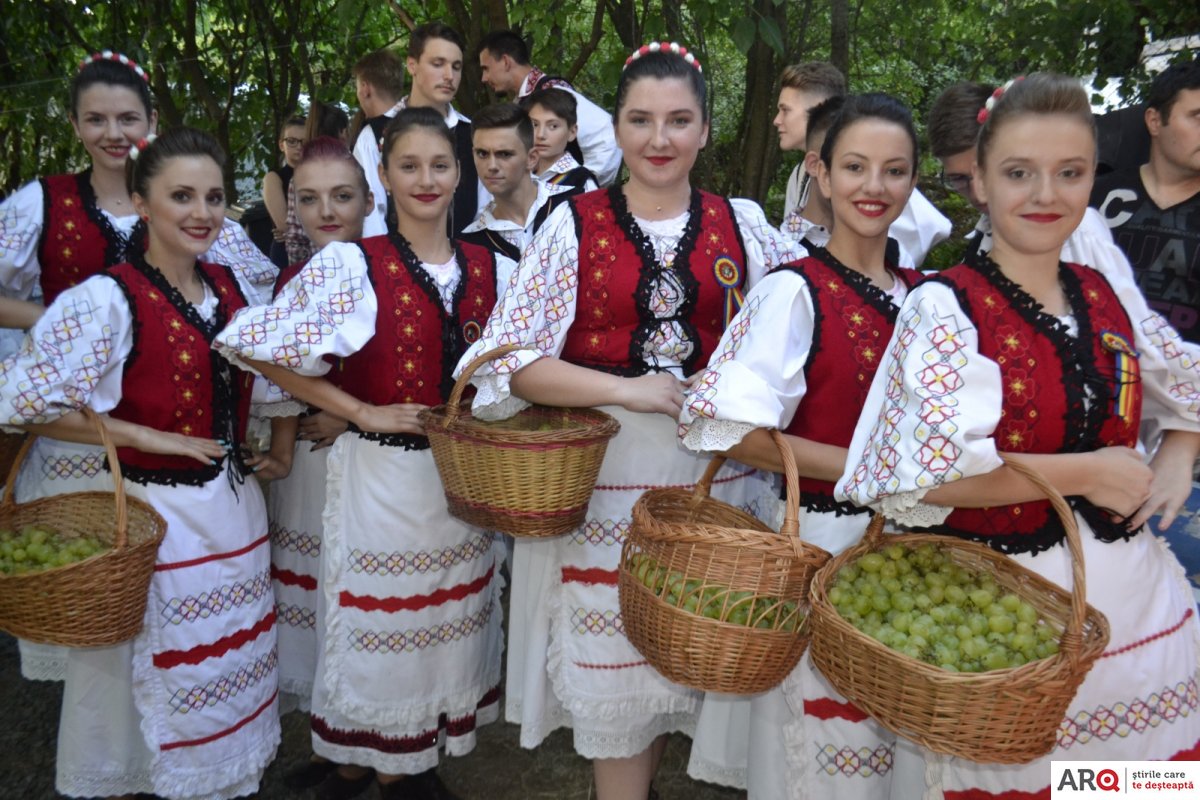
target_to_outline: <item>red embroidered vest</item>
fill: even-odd
[[[1136,446],[1141,413],[1142,395],[1132,325],[1111,286],[1097,271],[1073,264],[1060,265],[1059,276],[1080,330],[1072,338],[1058,321],[1039,311],[1032,299],[1004,277],[989,259],[978,265],[961,264],[931,279],[949,284],[979,332],[979,352],[999,365],[1003,394],[1001,417],[992,435],[998,451],[1020,453],[1058,453],[1091,451],[1106,446]],[[975,539],[1005,552],[1038,552],[1058,544],[1065,533],[1047,500],[992,508],[955,509],[944,522],[944,532]],[[1130,534],[1081,497],[1072,497],[1069,502],[1088,521],[1099,539],[1113,540]]]
[[[872,284],[866,277],[839,264],[822,249],[815,249],[814,255],[781,267],[799,273],[808,283],[814,307],[814,325],[811,348],[805,368],[806,392],[784,433],[839,447],[849,447],[859,414],[864,404],[874,375],[891,337],[898,313],[889,296]],[[834,483],[801,476],[799,486],[805,507],[815,511],[835,511],[839,513],[867,513],[869,509],[834,500]],[[923,277],[915,270],[891,267],[893,274],[911,289]]]
[[[567,361],[611,373],[633,376],[651,371],[644,358],[645,344],[658,334],[662,324],[677,322],[692,345],[690,354],[683,361],[683,374],[690,374],[707,363],[726,326],[741,305],[746,278],[745,251],[732,207],[727,199],[693,190],[689,220],[673,262],[684,297],[675,316],[655,316],[651,297],[655,276],[663,269],[626,207],[620,187],[573,196],[570,201],[576,222],[579,264],[576,312],[561,357]]]
[[[119,264],[106,271],[122,288],[131,309],[135,334],[133,349],[123,368],[121,402],[110,412],[111,416],[164,431],[229,441],[235,453],[244,441],[254,376],[235,367],[210,347],[214,338],[236,311],[248,304],[229,268],[200,261],[198,269],[219,300],[214,322],[207,324],[157,270],[144,264]],[[221,465],[205,465],[188,457],[151,454],[131,448],[117,448],[125,478],[144,483],[200,485],[219,475]]]
[[[453,386],[452,372],[468,346],[478,339],[497,298],[494,256],[486,248],[459,241],[455,243],[461,277],[453,299],[453,313],[447,314],[434,279],[423,269],[401,236],[393,235],[367,238],[360,243],[378,304],[375,334],[360,351],[344,358],[340,386],[355,397],[375,405],[405,403],[437,405],[446,401]],[[425,449],[428,445],[426,437],[404,434],[377,434],[360,432],[360,436],[409,449]]]
[[[88,172],[78,174],[51,176],[41,179],[44,204],[43,228],[39,243],[40,283],[45,304],[49,305],[62,291],[75,285],[108,267],[121,262],[125,257],[125,242],[122,236],[115,230],[97,207]]]

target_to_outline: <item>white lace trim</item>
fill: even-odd
[[[922,502],[923,498],[930,489],[919,489],[882,497],[880,503],[880,509],[884,516],[899,525],[918,528],[928,528],[942,524],[953,510],[951,506],[939,506]]]
[[[623,733],[608,731],[601,732],[589,730],[576,724],[574,728],[574,746],[577,753],[584,758],[595,759],[629,758],[645,751],[661,735],[681,732],[691,737],[694,733],[695,719],[692,713],[676,713],[658,715],[649,727]]]
[[[701,452],[725,452],[738,444],[752,431],[759,427],[753,424],[729,420],[698,417],[688,425],[682,439],[683,446],[691,450]]]
[[[27,642],[23,640],[18,640],[20,656],[21,676],[27,680],[60,682],[64,680],[67,667],[68,652],[66,648]]]
[[[407,702],[376,702],[362,698],[342,674],[342,666],[350,655],[341,645],[352,633],[345,614],[338,613],[338,598],[342,567],[341,560],[331,557],[326,560],[325,573],[328,577],[324,590],[326,594],[325,634],[321,643],[325,660],[324,678],[329,707],[358,724],[377,727],[425,727],[426,723],[442,714],[454,718],[475,712],[479,700],[500,681],[501,666],[499,657],[489,665],[478,681],[456,691],[434,696],[413,697]],[[326,502],[323,518],[324,531],[322,553],[337,553],[343,543],[341,486],[345,478],[346,441],[340,440],[330,453],[327,463]],[[492,624],[500,625],[502,578],[496,573],[491,582],[491,601],[495,608]]]
[[[687,773],[690,778],[745,791],[747,787],[747,772],[745,767],[733,767],[721,765],[699,756],[693,747],[687,766]]]
[[[268,418],[299,416],[306,412],[308,408],[307,404],[293,399],[279,402],[252,404],[250,411],[251,417]]]
[[[64,796],[89,798],[96,797],[113,797],[136,794],[149,794],[153,792],[153,784],[149,772],[140,772],[132,775],[123,773],[109,774],[57,774],[55,784],[56,791]]]

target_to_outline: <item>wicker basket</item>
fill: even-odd
[[[570,532],[582,524],[609,440],[619,432],[620,425],[612,416],[594,409],[531,406],[505,422],[484,422],[474,418],[462,396],[471,376],[482,364],[522,348],[510,345],[485,352],[466,365],[446,404],[425,410],[420,413],[442,481],[450,513],[470,524],[522,537],[546,537]]]
[[[619,597],[625,634],[642,655],[666,677],[677,683],[708,691],[747,694],[764,691],[780,683],[799,661],[808,642],[807,609],[809,584],[816,570],[829,558],[828,552],[799,540],[797,474],[790,448],[779,432],[772,432],[783,459],[788,490],[784,524],[778,534],[746,512],[709,497],[712,480],[726,459],[714,457],[695,488],[664,488],[647,491],[634,505],[630,530],[622,550],[618,579]],[[774,602],[742,598],[739,603],[748,609],[746,625],[720,620],[689,609],[711,587],[749,593],[751,598],[772,598]],[[672,603],[667,583],[653,590],[636,577],[640,557],[649,558],[658,566],[699,583],[690,589],[685,587]],[[724,594],[720,616],[736,613],[739,605],[731,594]]]
[[[838,691],[885,727],[935,752],[987,763],[1022,764],[1051,752],[1070,700],[1110,638],[1107,618],[1085,603],[1084,563],[1078,528],[1068,503],[1039,474],[1014,460],[1006,463],[1037,486],[1049,497],[1064,526],[1072,564],[1073,587],[1070,593],[988,547],[956,538],[921,534],[882,536],[883,517],[874,518],[862,543],[833,558],[817,575],[812,585],[812,661]],[[859,631],[839,615],[826,595],[840,568],[866,553],[897,543],[913,547],[932,542],[956,564],[991,575],[998,585],[1035,607],[1042,617],[1063,631],[1058,654],[1013,668],[977,673],[953,673],[898,653]]]
[[[115,448],[99,418],[88,409],[87,414],[99,428],[112,470],[115,492],[79,492],[53,496],[21,504],[14,503],[14,478],[35,437],[29,437],[12,467],[0,512],[0,528],[15,530],[27,525],[45,526],[66,540],[90,536],[111,545],[111,549],[74,564],[20,575],[0,575],[0,629],[30,641],[78,647],[109,646],[135,637],[141,628],[157,551],[166,529],[166,521],[146,503],[126,496]]]

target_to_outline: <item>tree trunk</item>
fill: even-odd
[[[848,0],[831,0],[831,63],[849,79],[849,13]]]
[[[773,49],[760,37],[756,38],[747,56],[745,71],[745,93],[742,110],[742,120],[732,162],[727,171],[728,193],[752,198],[761,203],[765,200],[778,165],[779,154],[777,136],[772,125],[776,81],[781,66]],[[786,22],[786,4],[777,5],[771,0],[753,0],[752,6],[746,10],[755,17],[772,17],[783,28]]]

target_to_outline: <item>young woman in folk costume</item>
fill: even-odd
[[[136,229],[138,218],[125,183],[125,166],[130,149],[154,132],[157,120],[145,70],[122,54],[105,51],[85,58],[71,84],[69,120],[91,159],[89,167],[79,174],[48,176],[23,186],[0,205],[0,328],[28,329],[59,293],[110,266],[126,261],[133,242],[145,243]],[[16,484],[16,500],[23,502],[55,494],[107,487],[101,448],[41,438],[30,452]],[[258,295],[268,296],[277,271],[235,222],[229,221],[212,243],[204,259],[233,267]],[[23,675],[35,679],[61,680],[66,663],[63,648],[21,642]],[[16,351],[23,335],[16,330],[0,330],[0,357]]]
[[[352,243],[333,242],[316,254],[270,305],[242,313],[218,338],[225,355],[267,373],[291,394],[351,422],[351,433],[337,438],[328,457],[318,623],[325,633],[317,665],[312,702],[313,750],[318,755],[343,765],[316,787],[316,797],[353,797],[369,789],[375,771],[384,797],[449,796],[435,774],[441,742],[449,754],[462,755],[474,748],[476,726],[497,718],[502,635],[499,566],[504,550],[491,532],[470,527],[450,517],[418,412],[449,397],[453,369],[470,341],[475,341],[496,300],[498,271],[506,277],[516,265],[497,263],[487,250],[447,239],[446,219],[459,177],[452,136],[438,112],[423,108],[402,110],[386,129],[381,176],[392,197],[399,223],[397,232]],[[331,369],[326,357],[342,358],[337,386],[321,377]]]
[[[253,793],[278,744],[277,655],[265,505],[238,454],[245,432],[251,393],[250,380],[209,349],[213,337],[247,300],[250,289],[227,268],[202,261],[224,220],[223,152],[209,135],[182,127],[157,138],[130,165],[130,197],[147,230],[147,247],[133,252],[129,260],[60,293],[32,329],[20,352],[0,364],[0,400],[6,423],[65,440],[96,443],[100,438],[77,409],[86,405],[103,414],[117,444],[128,493],[151,504],[169,523],[150,586],[145,625],[134,640],[111,648],[69,649],[57,754],[57,790],[65,795],[91,797],[151,793],[170,798],[227,798]]]
[[[328,447],[346,428],[346,422],[314,407],[298,418],[277,397],[261,396],[254,409],[271,417],[271,450],[256,471],[259,476],[272,480],[267,498],[272,547],[272,576],[278,621],[280,661],[280,687],[285,708],[291,704],[309,712],[317,659],[323,637],[317,626],[317,613]],[[293,179],[298,219],[318,250],[331,242],[354,242],[361,238],[363,223],[373,201],[362,167],[340,139],[323,136],[306,143],[297,158]],[[284,778],[290,789],[299,790],[320,782],[336,765],[315,754],[309,763]],[[276,294],[301,271],[307,262],[299,262],[281,271]],[[335,381],[341,370],[337,365],[327,375]]]
[[[1112,639],[1068,707],[1053,753],[1023,766],[999,766],[928,755],[924,767],[927,799],[1050,798],[1050,760],[1194,760],[1200,757],[1200,702],[1196,690],[1200,637],[1194,598],[1179,562],[1143,523],[1156,512],[1172,519],[1190,490],[1191,470],[1200,448],[1200,359],[1159,316],[1148,309],[1122,259],[1109,255],[1088,266],[1062,260],[1059,253],[1085,213],[1096,161],[1095,126],[1086,94],[1075,79],[1041,73],[1016,82],[987,111],[979,139],[974,182],[989,211],[993,240],[992,251],[926,280],[909,295],[859,421],[838,491],[856,503],[877,507],[897,522],[984,542],[1059,585],[1070,588],[1070,565],[1060,522],[1035,488],[1000,463],[1001,451],[1041,471],[1073,505],[1083,540],[1089,602],[1109,618]],[[1142,441],[1155,450],[1146,464]]]
[[[816,187],[829,202],[834,220],[827,248],[814,248],[808,258],[779,268],[754,288],[683,405],[680,432],[684,446],[697,451],[726,452],[744,463],[780,473],[783,467],[769,430],[782,430],[794,453],[800,476],[802,539],[835,554],[856,543],[865,530],[870,510],[834,500],[834,483],[844,470],[848,446],[863,402],[891,335],[899,305],[921,275],[888,261],[888,228],[903,210],[917,179],[918,148],[910,112],[896,100],[881,93],[849,97],[833,121],[821,148]],[[748,787],[751,799],[888,797],[894,736],[860,715],[815,671],[806,657],[781,686],[750,701]]]
[[[704,460],[678,448],[674,425],[690,375],[704,365],[746,289],[770,268],[804,254],[767,224],[760,207],[748,201],[732,201],[693,189],[688,175],[708,135],[705,82],[699,64],[677,44],[641,47],[628,61],[617,90],[615,129],[630,176],[626,185],[579,195],[553,213],[527,249],[517,275],[467,358],[499,345],[517,343],[527,346],[477,372],[476,415],[504,418],[531,402],[560,406],[601,407],[621,420],[621,433],[610,442],[584,526],[575,532],[547,540],[515,542],[507,701],[508,717],[522,725],[521,745],[532,748],[562,724],[573,728],[576,751],[592,760],[600,800],[646,798],[668,732],[693,730],[701,694],[668,682],[646,662],[623,635],[616,585],[619,555],[634,503],[647,487],[692,483],[704,472]],[[770,502],[769,491],[753,470],[731,465],[717,478],[718,494],[735,503]]]

